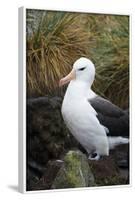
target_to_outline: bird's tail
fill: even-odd
[[[129,143],[129,139],[128,138],[120,137],[122,136],[114,137],[109,136],[108,139],[109,145],[109,149],[113,149],[117,146],[123,144],[128,144]]]

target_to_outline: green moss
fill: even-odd
[[[66,163],[68,173],[66,174],[69,184],[73,187],[85,186],[85,178],[83,176],[79,176],[83,174],[84,170],[88,170],[87,166],[86,169],[82,168],[82,164],[81,164],[82,162],[79,154],[77,154],[74,152],[70,151],[65,158],[65,165]],[[83,173],[82,171],[83,169]]]
[[[127,184],[125,180],[118,175],[119,176],[115,176],[103,178],[99,179],[101,178],[96,178],[96,182],[98,186],[104,186],[119,185],[123,185]]]
[[[69,151],[66,155],[64,159],[64,165],[60,170],[57,175],[52,186],[52,188],[71,188],[82,187],[86,187],[95,185],[93,174],[91,173],[88,162],[86,156],[79,151]]]

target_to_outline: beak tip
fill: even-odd
[[[59,87],[60,87],[66,84],[75,78],[75,76],[73,70],[67,75],[67,76],[61,79],[60,79],[59,83]]]

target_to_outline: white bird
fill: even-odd
[[[98,96],[92,91],[91,87],[93,83],[95,76],[95,67],[93,63],[89,59],[82,57],[73,64],[73,68],[71,72],[65,77],[60,80],[59,85],[61,86],[65,84],[69,83],[68,87],[66,91],[62,105],[62,110],[61,108],[63,118],[68,128],[73,135],[85,149],[89,155],[89,159],[94,160],[98,160],[102,154],[104,156],[109,156],[109,149],[118,145],[122,143],[128,143],[128,139],[120,137],[115,137],[114,136],[112,140],[111,137],[107,137],[107,133],[109,132],[108,128],[102,125],[99,121],[97,117],[97,113],[90,103],[89,100],[93,99]]]

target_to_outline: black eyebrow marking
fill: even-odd
[[[81,71],[85,69],[87,67],[83,67],[78,70],[82,70]]]

